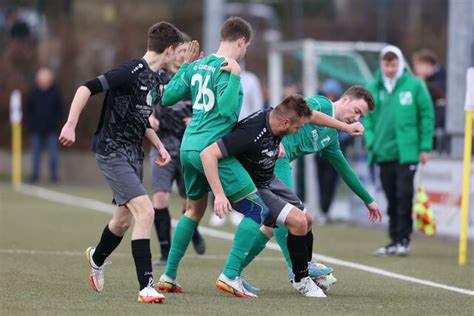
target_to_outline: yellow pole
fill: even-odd
[[[470,171],[472,151],[472,123],[474,107],[474,67],[472,67],[467,70],[467,76],[465,110],[466,114],[465,123],[464,152],[463,177],[461,212],[461,226],[459,246],[459,257],[458,259],[459,265],[465,265],[467,261],[467,244],[469,208],[470,182]]]
[[[12,138],[12,184],[13,188],[17,191],[21,189],[21,165],[22,145],[21,124],[22,120],[21,103],[21,94],[19,90],[13,90],[10,96],[10,120],[12,128],[11,130]]]
[[[12,125],[12,184],[14,189],[18,191],[21,187],[21,157],[22,145],[21,132],[22,128],[21,127],[21,123],[16,123]]]
[[[468,214],[470,187],[470,173],[471,159],[472,137],[472,111],[467,109],[466,113],[465,126],[464,149],[463,183],[462,195],[461,214],[461,230],[459,248],[459,265],[465,265],[467,260],[467,238],[468,218]]]

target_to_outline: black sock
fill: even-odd
[[[295,276],[294,282],[300,282],[302,278],[308,277],[307,247],[306,244],[306,236],[297,236],[290,233],[289,231],[287,239],[287,244],[291,260],[293,267],[293,272]]]
[[[155,214],[154,221],[155,227],[159,241],[161,252],[162,258],[167,259],[170,250],[171,238],[171,219],[168,207],[160,209],[155,208]]]
[[[308,258],[308,262],[312,260],[313,242],[313,235],[312,230],[310,230],[305,237],[306,237],[306,243]]]
[[[132,240],[131,243],[132,253],[135,263],[136,268],[137,276],[140,286],[140,290],[148,286],[151,277],[153,281],[153,274],[151,258],[152,258],[150,248],[150,239],[139,239],[137,240]]]
[[[100,241],[96,248],[92,258],[94,262],[98,267],[102,266],[106,258],[115,250],[122,240],[123,236],[117,236],[110,231],[107,224],[103,231]]]

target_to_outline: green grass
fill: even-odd
[[[218,256],[198,257],[190,248],[179,269],[179,281],[186,289],[186,294],[166,294],[166,302],[161,305],[143,305],[135,302],[138,289],[133,262],[130,252],[130,233],[126,236],[114,255],[110,259],[114,263],[107,269],[107,283],[103,293],[94,293],[87,283],[87,265],[83,252],[87,246],[96,244],[102,230],[111,216],[78,206],[72,207],[47,201],[11,191],[9,187],[2,185],[0,189],[0,269],[0,315],[25,314],[120,314],[158,313],[162,315],[271,315],[296,315],[325,314],[337,315],[454,314],[473,315],[474,297],[333,265],[338,282],[330,292],[328,299],[310,299],[302,297],[293,291],[287,280],[285,263],[280,259],[280,253],[266,249],[260,257],[276,260],[259,260],[249,267],[246,275],[263,290],[258,299],[250,300],[238,299],[217,291],[214,287],[214,282],[221,271],[230,245],[229,241],[207,237],[207,254]],[[413,241],[413,255],[407,258],[375,258],[369,254],[372,250],[386,242],[386,232],[342,224],[337,225],[315,226],[315,251],[322,254],[440,283],[473,290],[474,286],[473,248],[469,249],[469,264],[464,267],[457,266],[457,241],[431,240],[416,236]],[[52,189],[80,196],[88,197],[106,202],[110,201],[110,193],[104,188],[61,187]],[[70,251],[66,254],[56,255],[46,252],[31,254],[6,252],[19,249],[45,251]],[[173,200],[174,218],[179,216],[178,200]],[[156,237],[152,236],[152,250],[156,252],[158,248]],[[155,268],[155,277],[163,271]],[[226,232],[233,229],[225,226]],[[202,225],[208,225],[206,218]]]

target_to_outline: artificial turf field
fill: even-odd
[[[135,303],[138,289],[130,246],[130,232],[126,235],[121,245],[109,259],[114,263],[106,270],[106,286],[102,293],[93,292],[87,283],[88,267],[83,251],[90,245],[95,245],[110,215],[93,210],[80,203],[71,206],[12,191],[8,185],[0,184],[0,307],[0,315],[27,314],[124,314],[157,313],[161,315],[307,315],[314,314],[349,315],[353,314],[376,315],[447,315],[474,315],[474,296],[418,284],[341,266],[333,265],[338,282],[328,293],[328,299],[305,298],[295,292],[287,281],[287,270],[279,252],[267,248],[246,272],[246,276],[262,290],[258,299],[239,299],[216,290],[214,284],[223,267],[231,241],[206,235],[207,249],[206,256],[197,256],[191,247],[181,263],[178,279],[187,293],[182,294],[166,294],[165,304],[149,305]],[[375,258],[371,254],[373,249],[387,242],[385,231],[343,224],[315,226],[315,252],[340,259],[434,282],[474,291],[474,260],[472,242],[469,248],[468,266],[462,267],[457,266],[457,241],[443,240],[432,240],[415,235],[412,245],[412,257]],[[68,187],[53,187],[52,190],[105,202],[111,201],[107,188]],[[178,219],[179,211],[177,200],[173,200],[173,217]],[[152,240],[152,253],[157,256],[158,244],[154,234]],[[155,268],[155,278],[159,276],[164,268]],[[231,227],[217,228],[229,232]],[[207,226],[207,217],[202,226]]]

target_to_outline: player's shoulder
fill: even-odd
[[[132,59],[127,61],[126,61],[118,66],[116,68],[128,71],[132,74],[134,74],[142,71],[148,69],[148,66],[147,66],[145,61],[141,59]]]
[[[331,100],[324,96],[320,95],[316,95],[316,96],[305,98],[306,102],[310,105],[311,109],[315,111],[321,112],[330,116],[332,116],[333,112],[333,104]]]
[[[244,127],[248,127],[252,126],[253,127],[257,126],[257,127],[261,126],[266,125],[267,117],[268,113],[272,110],[268,109],[266,110],[261,110],[253,113],[241,120],[238,124],[240,126]]]

